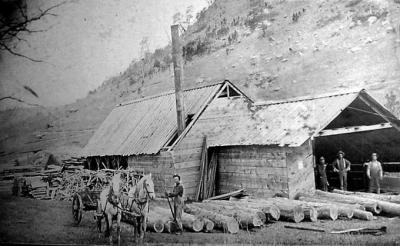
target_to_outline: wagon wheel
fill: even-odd
[[[73,198],[72,207],[72,212],[73,218],[75,225],[79,225],[81,221],[83,213],[83,205],[81,197],[79,194],[75,194]]]

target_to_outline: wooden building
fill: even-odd
[[[166,186],[171,186],[171,177],[173,173],[180,173],[188,198],[198,197],[198,185],[203,176],[200,172],[204,160],[203,149],[207,150],[207,155],[216,157],[216,164],[215,190],[217,194],[244,188],[251,194],[259,196],[270,196],[278,192],[294,197],[298,192],[306,192],[315,188],[314,168],[316,156],[324,155],[328,161],[333,161],[336,152],[340,149],[348,153],[349,160],[359,163],[370,155],[370,151],[382,153],[386,161],[400,161],[400,121],[364,91],[348,92],[290,99],[281,101],[255,103],[228,80],[220,83],[184,90],[186,126],[182,134],[177,136],[177,129],[174,91],[118,105],[109,115],[90,140],[84,150],[84,155],[88,157],[90,168],[128,166],[142,168],[147,172],[153,173],[157,192],[163,193]],[[204,148],[204,137],[207,137],[207,146]],[[366,137],[368,142],[363,142]]]

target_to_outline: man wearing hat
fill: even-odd
[[[318,171],[318,173],[320,181],[321,186],[323,191],[327,191],[328,190],[328,186],[329,184],[327,178],[326,169],[327,165],[323,156],[321,156],[319,160],[318,167],[317,165]]]
[[[333,163],[334,172],[338,172],[339,173],[340,187],[341,190],[347,190],[347,172],[350,171],[351,162],[344,158],[345,154],[344,152],[340,150],[338,153],[338,157]]]
[[[173,197],[174,199],[174,211],[175,219],[179,227],[180,231],[181,232],[176,234],[180,234],[183,230],[181,219],[182,217],[182,212],[184,205],[183,195],[184,191],[183,185],[181,183],[181,179],[179,175],[178,174],[174,174],[173,176],[175,184],[174,188],[172,193],[167,193],[166,191],[166,195],[169,197]]]

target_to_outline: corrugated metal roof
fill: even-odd
[[[184,144],[202,136],[207,135],[208,146],[258,145],[300,146],[318,130],[326,126],[331,121],[357,97],[359,93],[353,92],[341,94],[333,95],[322,97],[302,98],[259,105],[251,103],[244,98],[236,98],[232,99],[224,98],[217,98],[211,103],[198,120],[179,144]]]
[[[159,95],[145,98],[122,104],[116,107],[108,116],[95,133],[83,150],[83,156],[131,155],[148,154],[154,154],[158,152],[175,133],[177,129],[175,104],[176,106],[175,93],[172,91]],[[185,110],[187,114],[196,114],[209,97],[217,92],[222,83],[211,85],[184,91],[184,96]]]

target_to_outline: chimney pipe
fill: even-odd
[[[179,35],[179,25],[171,25],[172,48],[172,58],[174,69],[174,76],[175,90],[176,104],[177,118],[178,132],[178,136],[181,135],[185,128],[185,122],[184,105],[183,98],[182,83],[183,77],[182,54],[182,48],[181,41]]]

